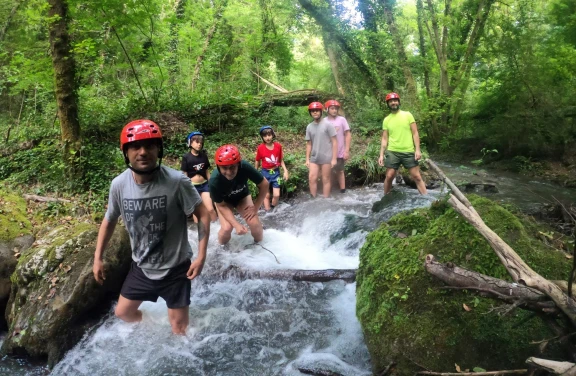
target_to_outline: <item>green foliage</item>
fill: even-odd
[[[471,163],[477,166],[478,166],[484,163],[484,159],[488,156],[492,154],[496,154],[499,152],[495,149],[491,149],[483,148],[481,150],[482,156],[480,159],[471,161]]]
[[[28,235],[32,233],[32,226],[27,217],[26,204],[25,200],[16,193],[4,187],[0,187],[0,240],[8,241],[22,235]]]
[[[422,265],[427,254],[431,254],[443,262],[452,262],[467,269],[504,279],[509,279],[507,272],[484,238],[444,202],[438,202],[429,209],[421,209],[399,214],[369,235],[360,255],[360,264],[357,280],[357,312],[376,368],[386,365],[389,358],[402,359],[401,353],[409,354],[417,362],[439,371],[450,371],[455,361],[468,368],[480,364],[487,366],[486,359],[490,359],[490,368],[508,367],[522,364],[533,349],[528,344],[531,340],[548,335],[545,326],[534,319],[520,329],[513,326],[528,316],[525,312],[518,312],[502,321],[492,313],[495,302],[470,293],[437,289],[442,284],[426,273]],[[565,279],[570,270],[570,264],[561,253],[550,249],[537,239],[536,225],[526,219],[516,217],[504,208],[487,199],[471,196],[470,200],[488,226],[503,238],[529,265],[547,279]],[[414,365],[404,358],[397,368],[407,375]],[[463,304],[473,308],[470,312],[463,309]],[[467,344],[463,349],[461,343]]]

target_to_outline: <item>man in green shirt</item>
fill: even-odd
[[[391,112],[383,121],[383,132],[381,142],[380,156],[378,161],[379,165],[386,167],[386,177],[384,183],[384,193],[386,194],[392,189],[392,182],[396,174],[397,169],[402,165],[409,170],[411,176],[417,187],[420,194],[426,194],[427,192],[425,184],[420,174],[418,160],[421,160],[420,141],[417,126],[414,118],[410,112],[400,110],[400,96],[396,93],[389,93],[386,97],[386,103]]]

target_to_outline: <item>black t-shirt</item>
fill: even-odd
[[[243,160],[242,159],[236,177],[232,180],[227,179],[216,169],[212,172],[209,184],[211,198],[216,203],[226,202],[235,205],[243,198],[250,194],[247,183],[249,179],[256,184],[260,184],[264,178],[262,174],[258,171],[249,163]]]
[[[197,157],[191,153],[187,153],[182,157],[181,166],[181,171],[185,172],[189,178],[191,178],[198,174],[202,176],[206,179],[208,179],[207,171],[210,166],[210,163],[208,157],[204,151],[201,151]]]

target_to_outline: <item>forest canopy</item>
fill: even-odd
[[[132,118],[171,110],[186,120],[208,106],[245,102],[258,95],[286,90],[314,89],[336,94],[346,102],[347,116],[368,132],[377,133],[386,110],[384,95],[391,90],[401,94],[403,107],[415,114],[427,149],[447,151],[489,148],[498,150],[501,156],[558,158],[575,144],[576,4],[570,0],[379,0],[153,0],[131,1],[105,0],[0,0],[0,133],[5,145],[31,140],[59,138],[75,151],[88,136],[115,139],[120,126]]]

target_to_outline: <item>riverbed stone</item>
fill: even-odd
[[[0,352],[4,353],[21,354],[48,360],[49,365],[54,365],[81,337],[86,329],[110,309],[110,300],[116,298],[126,275],[131,261],[130,243],[126,230],[122,227],[118,226],[105,253],[106,279],[102,287],[94,281],[92,270],[93,258],[98,231],[98,225],[83,222],[58,226],[36,241],[33,247],[24,252],[19,259],[15,272],[11,276],[12,286],[6,314],[9,330]]]
[[[422,168],[423,164],[421,164],[421,176],[425,183],[426,189],[436,189],[441,186],[441,181],[435,173],[430,170]],[[414,189],[418,189],[408,170],[402,169],[400,173],[399,173],[403,182],[408,186]]]
[[[423,265],[426,254],[432,254],[442,262],[450,262],[465,268],[510,281],[505,269],[484,238],[444,201],[434,203],[429,209],[419,209],[399,214],[370,234],[361,250],[357,282],[357,313],[373,363],[376,375],[392,361],[397,362],[397,374],[402,375],[413,374],[423,368],[439,372],[455,372],[455,363],[463,370],[479,367],[489,370],[525,368],[525,359],[538,353],[538,347],[529,343],[554,336],[539,319],[529,319],[531,313],[518,309],[503,317],[498,314],[509,308],[498,301],[484,298],[470,292],[441,289],[442,283],[426,273]],[[538,231],[544,231],[530,219],[517,216],[505,208],[488,199],[470,194],[469,198],[488,226],[504,239],[534,270],[549,279],[565,279],[570,271],[571,263],[563,252],[552,249],[537,238]],[[558,356],[557,348],[549,346],[542,358]]]

